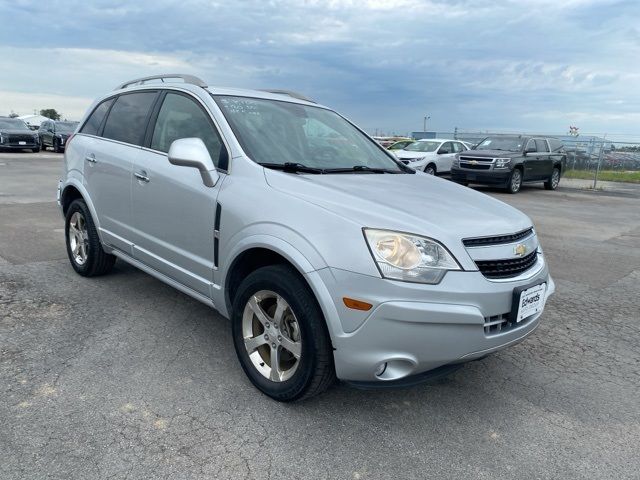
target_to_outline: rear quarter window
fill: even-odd
[[[96,107],[83,126],[80,133],[84,133],[92,135],[97,135],[104,119],[110,107],[114,100],[115,99],[111,98],[102,102]]]

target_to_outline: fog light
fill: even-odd
[[[378,367],[375,373],[376,376],[381,376],[386,370],[387,366],[387,362],[384,362]]]

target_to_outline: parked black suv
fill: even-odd
[[[49,146],[51,146],[55,152],[59,153],[63,152],[68,138],[75,130],[79,122],[62,121],[46,120],[48,121],[43,121],[38,132],[40,137],[40,147],[44,150]]]
[[[510,193],[517,193],[523,183],[544,182],[545,189],[552,190],[556,189],[566,164],[566,156],[562,143],[558,139],[547,137],[536,137],[517,135],[496,135],[485,138],[473,149],[456,155],[451,171],[451,176],[453,181],[466,185],[473,183],[492,185],[506,188]]]
[[[30,130],[25,122],[16,118],[4,117],[0,117],[0,150],[10,149],[13,150],[20,150],[29,149],[37,153],[40,149],[39,142],[37,133]]]

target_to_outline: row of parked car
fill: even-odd
[[[400,161],[414,169],[433,175],[449,174],[452,180],[465,185],[472,183],[483,184],[506,188],[510,193],[518,193],[523,183],[543,182],[547,190],[555,190],[566,165],[566,153],[560,140],[550,137],[540,137],[517,135],[492,135],[475,145],[455,139],[424,139],[415,141],[404,139],[392,144],[387,147]]]
[[[17,151],[30,150],[33,152],[38,152],[50,147],[56,152],[60,153],[64,151],[67,140],[74,132],[79,122],[47,120],[42,123],[37,131],[32,131],[23,120],[17,118],[5,117],[0,117],[0,150],[10,150]]]

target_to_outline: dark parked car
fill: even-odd
[[[61,121],[47,120],[42,123],[39,130],[40,142],[40,147],[44,150],[48,147],[52,147],[55,152],[59,153],[63,152],[68,139],[75,130],[79,122]]]
[[[517,135],[497,135],[485,138],[474,149],[458,154],[455,159],[451,171],[452,180],[465,185],[472,183],[492,185],[506,188],[510,193],[518,193],[523,183],[543,182],[546,189],[555,190],[564,171],[566,162],[566,156],[563,145],[558,139],[546,137],[536,137]]]
[[[34,152],[38,152],[40,149],[38,134],[30,130],[25,122],[16,118],[4,117],[0,117],[0,150],[19,150],[30,149]]]

